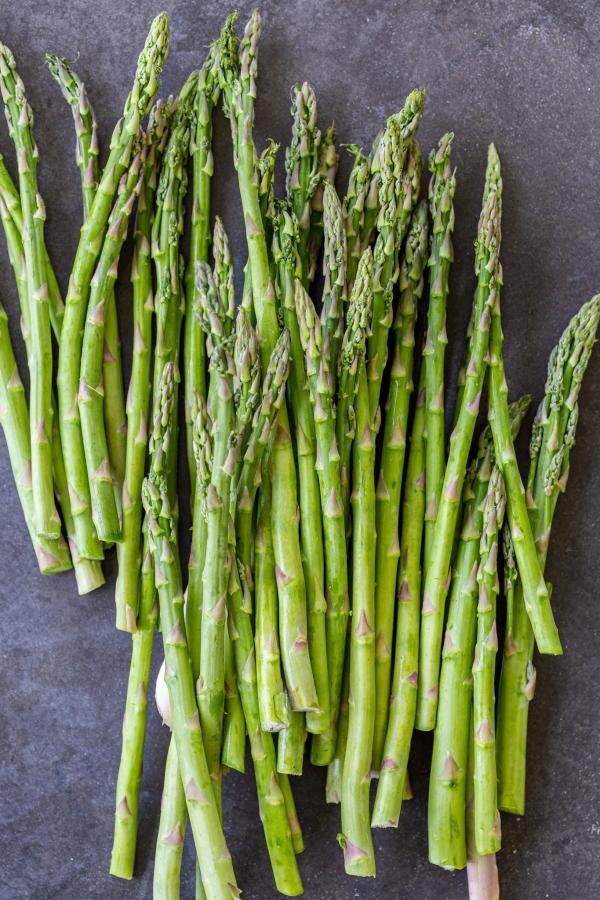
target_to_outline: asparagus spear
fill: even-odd
[[[339,158],[335,145],[336,136],[335,125],[331,124],[322,134],[318,152],[318,172],[320,179],[311,201],[310,222],[310,237],[308,251],[309,262],[307,276],[309,285],[313,283],[316,274],[318,259],[324,235],[324,191],[326,183],[333,186],[335,181],[339,162]]]
[[[365,203],[369,184],[370,161],[358,146],[350,144],[347,149],[355,156],[349,179],[347,191],[343,203],[343,209],[347,247],[347,268],[346,272],[347,290],[351,291],[355,279],[362,250],[361,245],[361,233],[364,216]]]
[[[472,666],[476,636],[476,622],[478,598],[477,574],[481,536],[484,524],[483,507],[493,466],[493,443],[489,426],[480,437],[477,457],[470,466],[464,486],[462,524],[455,560],[440,678],[440,697],[430,773],[428,814],[429,858],[432,863],[447,868],[464,868],[466,861],[465,825],[465,800],[470,718],[472,703]],[[525,397],[511,406],[511,426],[516,436],[530,402],[530,397]]]
[[[57,379],[61,435],[79,551],[85,557],[93,555],[96,537],[91,515],[89,486],[87,477],[77,401],[82,340],[90,285],[113,203],[113,198],[122,174],[130,164],[133,144],[136,138],[141,120],[148,110],[158,86],[158,78],[168,51],[169,30],[167,16],[163,13],[154,20],[144,48],[139,59],[132,90],[126,102],[122,119],[117,125],[111,141],[111,151],[100,180],[89,216],[83,227],[70,278],[59,350]]]
[[[467,777],[466,813],[467,863],[466,863],[469,900],[499,900],[499,886],[497,862],[495,854],[480,855],[477,851],[475,843],[474,772],[474,744],[472,717],[469,731],[469,747]]]
[[[324,280],[322,314],[323,341],[328,360],[329,378],[335,390],[339,353],[344,333],[344,315],[347,302],[346,281],[346,262],[347,252],[343,210],[340,201],[333,185],[326,183],[323,192],[323,228],[325,239],[325,255],[323,265]]]
[[[379,211],[377,221],[378,234],[374,249],[374,264],[373,327],[368,343],[367,357],[368,361],[369,398],[372,414],[377,409],[383,373],[387,357],[387,339],[392,320],[392,298],[393,288],[398,276],[396,261],[396,247],[402,245],[405,229],[402,214],[405,208],[410,212],[413,205],[411,185],[408,181],[409,193],[406,197],[403,171],[407,157],[408,143],[407,139],[418,126],[424,103],[424,94],[415,90],[408,97],[404,109],[400,115],[390,117],[378,147],[379,173]],[[410,121],[412,130],[408,131],[402,124],[406,120]]]
[[[211,234],[210,223],[211,187],[214,166],[212,144],[213,128],[212,124],[213,110],[218,100],[219,90],[214,61],[214,54],[210,52],[199,72],[192,110],[192,126],[190,138],[190,155],[192,163],[192,205],[188,262],[185,279],[186,301],[186,313],[184,321],[184,398],[188,465],[192,502],[195,489],[195,461],[193,447],[193,408],[195,395],[206,397],[206,366],[204,337],[193,312],[195,301],[195,267],[199,260],[207,262]]]
[[[329,730],[312,741],[311,759],[315,765],[328,765],[334,757],[336,746],[336,724],[340,701],[349,608],[348,585],[348,565],[345,526],[349,489],[348,473],[354,425],[354,402],[358,372],[364,358],[371,306],[372,253],[368,252],[361,260],[348,308],[347,327],[341,348],[339,401],[336,412],[333,400],[333,387],[326,354],[323,348],[323,337],[314,308],[306,293],[297,288],[296,302],[314,412],[318,446],[317,469],[321,491],[327,574],[327,645],[331,720]]]
[[[293,709],[288,694],[284,693],[285,715],[288,721],[288,725],[278,733],[277,744],[277,772],[286,775],[302,776],[304,752],[307,732],[306,717],[304,713]]]
[[[165,765],[161,803],[161,809],[155,856],[153,878],[153,896],[157,898],[179,898],[181,867],[187,820],[186,799],[178,763],[175,741],[171,739]]]
[[[375,582],[375,499],[374,476],[376,430],[370,404],[366,365],[363,355],[357,371],[356,414],[356,438],[353,449],[352,538],[352,615],[351,628],[348,738],[343,770],[341,807],[344,859],[347,874],[375,876],[375,864],[369,813],[369,793],[375,706],[375,656],[374,652]],[[368,263],[365,274],[363,304],[369,308],[373,307],[373,273],[371,252],[366,250]]]
[[[373,770],[380,770],[390,705],[390,685],[397,571],[400,552],[398,527],[410,397],[413,389],[414,332],[418,306],[423,290],[423,273],[426,257],[428,221],[426,204],[424,200],[416,209],[407,240],[399,277],[400,292],[397,315],[394,324],[395,346],[386,405],[382,452],[376,496],[376,529],[377,535],[376,558],[376,708],[373,753]]]
[[[60,536],[61,524],[54,500],[52,462],[52,385],[53,365],[44,236],[45,207],[38,190],[37,173],[38,150],[33,135],[33,114],[26,99],[24,85],[17,72],[13,55],[5,45],[0,44],[0,87],[10,134],[17,154],[19,182],[23,220],[22,236],[27,286],[30,303],[30,422],[33,516],[34,529],[41,537],[56,538]]]
[[[537,555],[533,533],[527,511],[524,488],[521,479],[508,425],[507,387],[502,356],[503,339],[500,312],[500,291],[498,286],[493,303],[490,333],[490,358],[489,381],[490,399],[489,418],[493,433],[496,455],[506,484],[507,498],[507,511],[527,613],[531,621],[539,652],[557,655],[563,653],[550,603],[550,596]],[[495,148],[490,146],[490,158],[496,168],[501,191],[500,164]]]
[[[320,525],[322,519],[319,481],[316,469],[317,462],[315,426],[295,300],[295,279],[301,275],[298,249],[300,240],[296,223],[285,205],[281,204],[278,209],[273,242],[273,259],[278,271],[277,283],[284,323],[290,334],[290,374],[288,380],[288,397],[295,428],[295,443],[298,474],[300,529],[307,607],[308,645],[317,696],[318,713],[307,713],[306,726],[311,733],[322,733],[328,728],[330,716],[326,637],[326,606],[323,587],[325,579],[323,537]]]
[[[53,417],[52,454],[56,496],[61,508],[79,594],[85,594],[104,584],[104,579],[99,561],[82,558],[78,550],[60,438],[56,417]],[[11,264],[15,275],[21,310],[21,327],[27,350],[28,358],[31,354],[29,316],[29,296],[26,282],[21,231],[23,224],[19,197],[11,182],[6,172],[9,191],[0,193],[0,212],[6,236]],[[55,314],[53,327],[60,329],[61,317],[59,313],[62,302],[50,260],[46,260],[49,288],[55,284],[56,291],[50,290],[50,297],[55,299]],[[97,556],[102,557],[102,547],[97,541]],[[52,396],[53,409],[57,409],[54,392]],[[10,212],[4,200],[5,196],[10,203]],[[29,431],[28,419],[24,423]]]
[[[474,829],[476,850],[479,855],[493,854],[499,851],[501,844],[500,818],[497,803],[497,784],[495,750],[495,665],[497,649],[496,599],[499,592],[498,569],[498,537],[502,526],[506,501],[505,488],[500,470],[496,465],[491,474],[487,493],[483,508],[483,524],[480,548],[480,558],[477,576],[479,591],[477,611],[477,635],[473,665],[473,729]]]
[[[232,644],[228,628],[226,628],[225,635],[224,690],[224,712],[221,760],[224,772],[232,770],[244,773],[245,769],[246,726],[237,684],[237,679]],[[228,616],[228,627],[231,620]]]
[[[169,443],[173,434],[176,367],[167,362],[160,380],[151,445],[151,470],[143,484],[143,501],[147,516],[151,551],[155,566],[166,667],[165,679],[168,686],[178,760],[206,896],[228,898],[238,893],[230,855],[227,849],[215,799],[203,744],[196,702],[192,669],[188,653],[183,612],[183,598],[174,520],[170,502],[165,470],[169,456]]]
[[[450,584],[450,564],[463,484],[483,386],[489,342],[490,317],[496,291],[499,272],[498,253],[500,238],[499,182],[494,158],[490,157],[487,169],[482,213],[480,219],[476,246],[475,265],[478,282],[473,305],[473,332],[466,375],[466,383],[456,424],[451,434],[448,457],[433,536],[433,553],[425,577],[421,621],[418,694],[416,726],[419,730],[431,730],[435,725],[439,685],[440,656],[446,598]]]
[[[210,361],[211,389],[211,416],[213,424],[213,446],[211,478],[206,495],[207,520],[205,562],[202,579],[202,608],[198,705],[206,755],[215,795],[220,806],[221,762],[221,745],[224,709],[224,633],[228,576],[228,526],[231,483],[237,450],[235,442],[235,414],[233,398],[233,360],[227,340],[223,337],[212,349]],[[210,334],[210,303],[206,295],[201,297],[198,309],[205,333]],[[223,317],[225,312],[222,306],[220,312]]]
[[[426,429],[427,437],[425,449],[426,467],[426,502],[424,548],[424,568],[427,572],[433,549],[433,534],[446,463],[445,440],[445,421],[444,360],[447,341],[446,326],[446,311],[449,289],[448,278],[453,257],[452,236],[454,225],[453,199],[456,183],[450,162],[451,147],[454,135],[450,132],[441,137],[437,150],[430,153],[429,164],[431,178],[429,188],[429,204],[432,223],[431,250],[429,261],[429,301],[426,344],[423,352],[426,372]]]
[[[292,844],[296,854],[302,853],[304,849],[304,843],[302,831],[295,804],[289,778],[284,774],[278,773],[278,782],[283,795],[291,836]]]
[[[19,236],[22,245],[23,219],[20,196],[5,166],[2,155],[0,153],[0,197],[3,202],[6,212],[2,217],[4,223],[10,219]],[[43,248],[48,284],[48,293],[49,311],[51,326],[55,336],[59,337],[64,315],[64,305],[55,273],[47,253],[47,247]],[[18,258],[23,259],[22,248]],[[23,266],[23,276],[25,279],[25,270]]]
[[[261,726],[265,732],[280,731],[288,726],[289,718],[282,677],[279,638],[277,591],[271,534],[271,500],[270,479],[265,478],[259,496],[254,548],[255,560],[255,642],[258,698]]]
[[[417,696],[421,579],[421,550],[425,504],[424,455],[425,387],[425,367],[421,365],[414,417],[412,427],[404,491],[400,548],[400,562],[397,585],[397,625],[393,677],[387,728],[372,820],[372,827],[396,827],[399,820],[407,775],[407,767],[416,712]]]
[[[76,160],[80,173],[81,180],[84,222],[89,215],[97,188],[99,177],[98,165],[99,149],[96,119],[84,84],[67,60],[50,53],[46,53],[46,62],[52,75],[59,85],[64,98],[71,105],[76,134]]]
[[[293,123],[291,143],[286,152],[285,160],[287,197],[298,224],[298,247],[301,272],[300,277],[306,288],[310,283],[311,258],[309,254],[312,202],[320,180],[319,163],[319,154],[321,139],[321,133],[317,126],[317,102],[313,88],[306,82],[293,86],[291,94]]]
[[[117,546],[118,572],[115,592],[117,628],[135,633],[138,599],[138,585],[141,562],[141,530],[142,514],[141,491],[147,448],[147,425],[150,403],[152,324],[154,305],[150,248],[154,201],[161,158],[167,141],[169,124],[174,111],[172,101],[158,101],[151,114],[150,123],[145,136],[146,154],[143,186],[138,203],[134,232],[134,249],[131,273],[133,296],[133,340],[132,367],[126,402],[127,422],[127,439],[122,501],[122,540]]]
[[[0,420],[5,436],[10,462],[26,523],[33,545],[40,570],[44,575],[71,569],[71,562],[67,545],[61,535],[57,540],[38,536],[34,526],[31,475],[31,451],[29,427],[29,413],[23,385],[20,378],[11,342],[8,326],[8,319],[4,308],[0,303]]]
[[[103,357],[105,349],[104,336],[108,294],[116,281],[118,261],[127,232],[128,220],[142,185],[145,148],[142,144],[137,150],[128,172],[121,180],[117,199],[110,216],[105,240],[91,284],[90,295],[82,346],[78,401],[82,435],[92,503],[92,514],[97,534],[102,541],[111,542],[120,540],[121,528],[113,471],[109,457],[106,431],[102,410],[111,400],[105,393],[103,381]]]
[[[574,443],[578,416],[578,395],[596,336],[600,315],[600,294],[584,305],[571,320],[550,356],[545,393],[532,430],[530,449],[531,458],[527,486],[527,503],[541,569],[545,566],[552,523],[558,497],[567,487],[570,453]],[[525,812],[525,784],[527,729],[529,704],[534,695],[536,675],[533,659],[535,640],[525,604],[522,584],[518,580],[508,595],[507,623],[499,691],[497,727],[497,759],[500,809],[521,815]]]

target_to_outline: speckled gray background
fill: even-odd
[[[449,368],[456,374],[473,290],[472,246],[479,207],[487,143],[494,139],[502,156],[505,183],[503,261],[507,368],[512,396],[528,388],[540,399],[548,353],[574,309],[600,287],[600,15],[596,2],[417,2],[264,1],[256,141],[271,135],[285,144],[289,134],[289,86],[297,80],[310,79],[318,94],[322,124],[334,117],[341,140],[368,145],[383,122],[415,84],[427,89],[429,106],[419,135],[426,150],[448,128],[454,129],[457,173],[455,250],[449,317]],[[122,709],[129,659],[129,638],[113,629],[114,559],[109,555],[106,589],[79,600],[70,575],[43,578],[37,572],[0,437],[0,897],[68,900],[151,897],[153,851],[167,734],[151,710],[142,794],[140,848],[136,879],[128,884],[108,877],[115,777],[119,754]],[[531,710],[528,807],[525,819],[504,816],[504,846],[499,863],[504,898],[584,900],[600,896],[600,827],[598,682],[600,474],[600,352],[595,353],[581,399],[582,414],[567,497],[560,501],[548,567],[566,656],[538,662],[538,692]],[[49,49],[75,59],[96,110],[104,148],[129,87],[136,57],[158,3],[126,0],[47,2],[0,0],[0,38],[13,48],[34,112],[41,153],[40,180],[48,211],[48,244],[64,288],[77,239],[80,208],[70,112],[44,67],[43,51]],[[379,873],[376,883],[347,879],[336,843],[339,810],[323,804],[323,771],[309,770],[296,793],[307,845],[300,862],[308,899],[465,897],[465,873],[447,874],[428,865],[426,845],[426,780],[430,739],[417,738],[411,770],[417,799],[405,804],[399,831],[376,832]],[[230,776],[224,784],[227,833],[245,898],[275,897],[251,777]],[[228,3],[167,2],[172,24],[172,50],[163,82],[165,92],[174,91],[217,33]],[[222,212],[243,259],[238,201],[232,176],[227,126],[220,117],[216,127],[216,209]],[[17,301],[3,244],[0,240],[0,292],[16,326]],[[125,258],[121,308],[126,358],[130,335]],[[182,896],[193,897],[193,868],[190,847],[185,856]],[[0,122],[0,148],[14,172],[12,150],[4,122]],[[349,166],[344,159],[339,182],[343,187]],[[242,19],[251,7],[242,2]]]

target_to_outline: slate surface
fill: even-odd
[[[427,89],[429,106],[419,135],[426,150],[449,127],[456,131],[454,158],[457,169],[455,261],[448,327],[450,376],[456,375],[472,296],[472,247],[480,201],[487,142],[496,141],[504,164],[504,304],[507,368],[512,396],[529,389],[540,399],[547,356],[571,314],[600,286],[598,187],[600,183],[600,13],[595,2],[336,2],[263,0],[264,36],[261,42],[257,134],[259,147],[269,134],[285,144],[289,134],[288,86],[308,78],[318,93],[321,123],[336,120],[340,140],[366,145],[415,83]],[[151,711],[141,805],[140,854],[135,881],[124,883],[108,877],[115,780],[130,639],[113,631],[114,558],[109,554],[106,589],[78,600],[71,575],[42,578],[37,572],[0,437],[0,692],[0,897],[68,900],[151,897],[153,851],[167,734]],[[531,708],[528,809],[524,820],[505,816],[500,871],[504,897],[520,900],[600,897],[599,729],[598,584],[600,373],[600,352],[593,358],[581,400],[582,413],[568,494],[559,504],[548,569],[565,651],[565,658],[538,661],[538,693]],[[130,83],[136,58],[157,5],[146,1],[112,0],[96,4],[2,0],[0,36],[13,49],[36,116],[36,134],[41,150],[40,180],[48,212],[48,244],[64,289],[78,234],[80,208],[70,112],[44,67],[43,51],[49,49],[75,59],[95,106],[104,150]],[[300,861],[308,899],[465,897],[465,873],[447,874],[428,865],[426,843],[426,781],[430,739],[417,738],[411,770],[416,799],[405,805],[399,830],[376,833],[379,873],[376,883],[347,879],[335,840],[339,811],[323,804],[324,772],[310,770],[297,793],[307,848]],[[258,818],[252,778],[231,775],[224,788],[228,838],[245,898],[275,897]],[[216,33],[229,5],[222,2],[168,2],[173,38],[163,91],[175,91]],[[228,126],[217,121],[215,208],[222,213],[243,261],[239,207],[231,168]],[[17,303],[4,245],[0,240],[0,291],[17,338]],[[128,363],[130,336],[126,258],[122,272],[121,309],[124,350]],[[189,847],[184,862],[183,896],[193,896],[193,866]],[[0,128],[0,147],[14,173],[12,148],[4,125]],[[349,163],[344,158],[339,183],[344,185]],[[242,20],[251,7],[243,2]]]

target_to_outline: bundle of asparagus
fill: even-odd
[[[422,156],[416,136],[426,96],[418,89],[388,118],[368,154],[351,145],[354,161],[345,197],[336,192],[335,130],[319,130],[316,96],[308,84],[294,86],[285,197],[275,197],[276,144],[258,154],[253,137],[260,16],[254,12],[239,41],[234,13],[175,99],[153,102],[168,50],[169,30],[165,13],[154,20],[103,170],[95,119],[85,87],[68,62],[50,54],[47,62],[74,114],[84,222],[64,305],[46,247],[32,115],[11,52],[0,44],[0,85],[19,169],[15,186],[0,156],[0,213],[16,283],[30,382],[28,398],[16,368],[6,312],[0,307],[0,415],[16,484],[41,573],[74,569],[80,594],[102,585],[101,561],[110,546],[117,545],[116,625],[131,634],[131,656],[117,785],[111,874],[128,879],[134,875],[143,753],[155,631],[161,631],[164,657],[156,687],[157,705],[172,734],[166,761],[154,874],[155,897],[178,897],[187,821],[197,853],[197,896],[220,899],[240,894],[224,834],[223,773],[244,770],[247,734],[263,828],[277,890],[291,897],[303,892],[296,857],[304,847],[289,775],[302,775],[308,734],[312,764],[327,767],[326,801],[341,804],[341,842],[347,874],[373,876],[376,871],[372,827],[397,827],[403,799],[410,795],[408,760],[414,728],[434,731],[429,791],[429,858],[435,865],[467,869],[471,897],[498,897],[496,854],[501,848],[500,811],[524,813],[527,715],[535,684],[534,651],[562,652],[543,574],[558,493],[565,490],[578,416],[578,395],[600,320],[600,294],[576,312],[550,358],[546,392],[531,430],[531,468],[524,488],[513,447],[531,398],[508,404],[500,313],[502,180],[498,152],[490,145],[475,256],[477,285],[452,431],[446,446],[445,354],[456,180],[451,164],[452,132],[429,155],[429,193],[421,199]],[[221,219],[211,227],[212,124],[219,102],[229,120],[247,243],[243,297],[236,297],[232,251]],[[114,284],[131,217],[135,218],[132,267],[133,363],[125,395]],[[190,497],[177,497],[178,393],[182,381]],[[502,565],[506,622],[498,710],[494,690]],[[182,565],[178,510],[189,499],[193,525],[188,565]],[[472,449],[486,383],[489,421]],[[415,354],[418,315],[426,320],[420,357]],[[323,285],[318,299],[315,277],[322,247]],[[371,816],[370,782],[379,779]],[[191,221],[185,213],[190,173]]]

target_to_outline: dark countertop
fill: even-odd
[[[457,168],[455,255],[449,312],[449,378],[454,378],[462,353],[473,288],[473,244],[483,182],[486,145],[494,139],[502,157],[504,180],[503,298],[507,372],[512,397],[528,389],[541,398],[548,354],[574,310],[600,288],[600,153],[600,13],[595,2],[341,2],[263,0],[264,28],[259,57],[258,146],[269,134],[285,144],[290,133],[288,90],[295,80],[310,80],[317,91],[322,125],[335,118],[340,141],[369,144],[387,116],[416,84],[428,90],[428,106],[419,136],[425,151],[450,127],[456,132],[453,157]],[[167,734],[151,706],[142,796],[138,877],[129,884],[109,878],[108,869],[122,711],[129,661],[129,637],[113,630],[114,557],[109,553],[106,588],[78,599],[71,574],[44,578],[37,571],[0,436],[0,606],[1,711],[0,742],[0,897],[68,900],[151,897],[153,855]],[[597,589],[600,573],[599,543],[600,350],[592,359],[581,398],[581,418],[567,495],[560,500],[547,567],[566,656],[538,661],[538,691],[531,709],[527,816],[503,818],[504,844],[499,860],[503,898],[584,900],[600,896],[599,621]],[[161,8],[148,0],[99,2],[3,2],[1,37],[13,50],[34,111],[50,251],[64,289],[80,223],[79,176],[74,164],[72,115],[44,66],[43,51],[49,49],[76,60],[96,110],[104,152],[127,91],[150,18]],[[416,738],[411,772],[416,798],[404,806],[400,829],[375,833],[380,875],[374,883],[347,878],[336,842],[339,810],[323,803],[324,772],[309,769],[296,793],[307,847],[300,861],[307,898],[458,898],[466,895],[465,873],[448,874],[427,864],[426,785],[430,738]],[[251,776],[228,775],[224,788],[227,834],[244,898],[275,897]],[[172,50],[163,82],[163,93],[175,90],[214,38],[229,7],[224,2],[173,2],[165,4],[171,15]],[[217,121],[215,208],[223,213],[241,264],[244,254],[227,124]],[[16,336],[17,301],[4,243],[0,240],[0,291]],[[129,361],[130,319],[125,258],[120,296],[124,353]],[[194,896],[191,845],[185,855],[182,896]],[[14,173],[13,148],[2,122],[0,148]],[[344,159],[339,185],[344,185],[349,163]],[[242,20],[252,6],[242,2]]]

